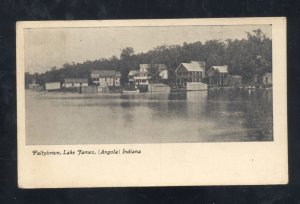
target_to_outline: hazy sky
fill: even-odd
[[[187,26],[165,27],[140,27],[80,28],[38,28],[25,30],[25,70],[31,73],[37,72],[40,73],[44,72],[55,66],[59,69],[65,62],[83,62],[87,60],[94,60],[102,58],[109,58],[115,55],[119,57],[122,49],[126,47],[133,47],[135,53],[146,52],[155,47],[163,44],[168,45],[177,44],[181,45],[185,42],[194,42],[199,41],[203,42],[214,39],[222,40],[231,39],[239,39],[246,38],[246,32],[250,32],[255,29],[260,28],[271,39],[271,25],[255,25],[253,26]]]

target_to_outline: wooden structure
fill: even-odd
[[[66,78],[64,81],[64,82],[63,86],[67,88],[70,87],[84,87],[88,86],[88,78]]]
[[[187,82],[202,82],[204,77],[205,77],[205,62],[197,61],[192,61],[189,63],[181,63],[177,68],[175,71],[176,79],[176,84],[178,85],[185,86]]]
[[[200,91],[207,90],[207,84],[199,82],[187,82],[187,85],[186,90],[189,91]]]
[[[148,86],[148,91],[151,92],[161,92],[170,93],[171,89],[170,86],[167,85],[162,83],[150,83]]]
[[[114,70],[93,70],[91,74],[91,78],[94,84],[98,86],[120,86],[120,82],[121,74],[118,72]]]
[[[224,85],[225,83],[225,79],[228,75],[228,67],[227,65],[223,65],[221,66],[212,66],[207,72],[207,76],[209,79],[209,84],[212,85]]]

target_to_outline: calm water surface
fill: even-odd
[[[161,143],[216,142],[263,141],[273,141],[272,90],[263,90],[253,91],[232,89],[234,90],[219,90],[204,92],[190,92],[178,94],[153,93],[137,94],[108,94],[104,95],[96,94],[60,93],[35,92],[26,91],[26,144],[89,144],[130,143]]]

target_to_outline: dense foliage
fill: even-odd
[[[185,43],[182,45],[161,45],[145,53],[140,53],[134,54],[133,48],[128,47],[123,49],[120,55],[120,58],[114,56],[108,59],[101,59],[94,61],[87,61],[83,63],[66,63],[60,68],[53,67],[48,71],[42,74],[34,73],[36,74],[25,73],[25,83],[27,84],[31,83],[33,77],[35,78],[37,83],[44,84],[45,82],[56,81],[62,81],[66,78],[81,77],[89,77],[91,70],[98,69],[110,69],[120,71],[122,75],[121,82],[123,84],[127,82],[127,77],[130,70],[139,68],[139,64],[166,64],[170,71],[170,81],[174,80],[174,70],[178,67],[180,63],[194,61],[206,61],[206,71],[213,65],[229,65],[229,74],[234,74],[241,75],[244,79],[245,82],[250,81],[254,74],[261,75],[267,72],[272,72],[272,40],[266,37],[264,33],[259,29],[254,31],[251,33],[246,33],[248,39],[219,41],[215,40],[206,41],[204,44],[200,41],[192,43]]]

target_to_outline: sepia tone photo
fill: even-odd
[[[268,24],[260,25],[210,25],[154,26],[100,27],[78,28],[73,27],[63,28],[33,28],[24,30],[25,97],[26,145],[106,144],[159,143],[236,142],[263,141],[273,141],[272,58],[272,26]]]
[[[17,22],[17,66],[18,184],[20,188],[114,187],[143,186],[180,186],[284,184],[288,183],[287,126],[286,31],[286,18],[271,18],[180,19],[133,20]]]

